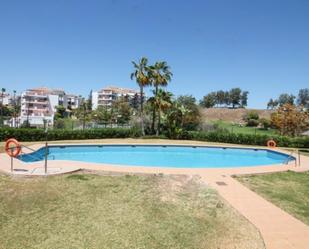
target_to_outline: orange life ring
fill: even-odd
[[[8,139],[5,144],[5,150],[7,154],[11,157],[16,157],[20,154],[21,150],[21,146],[19,142],[16,139],[12,138],[10,139]],[[11,147],[11,144],[13,144],[13,147]]]
[[[271,148],[275,148],[277,145],[275,141],[273,140],[268,140],[267,142],[267,146]]]

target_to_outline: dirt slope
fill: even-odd
[[[208,109],[204,108],[202,109],[201,110],[202,116],[207,120],[220,120],[230,122],[241,122],[243,117],[247,112],[254,111],[258,113],[261,119],[262,118],[267,118],[269,119],[272,112],[274,112],[270,110],[250,109],[239,109],[219,108],[210,108]]]

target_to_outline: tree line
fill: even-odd
[[[278,107],[282,106],[286,104],[302,106],[306,108],[309,108],[309,88],[305,88],[299,90],[297,97],[296,96],[292,94],[284,93],[280,94],[278,98],[276,99],[271,98],[267,104],[267,109],[274,109]]]
[[[203,98],[200,102],[201,107],[210,108],[217,106],[218,107],[228,107],[237,108],[241,107],[243,108],[247,106],[248,102],[248,97],[249,93],[248,91],[244,91],[239,88],[233,88],[228,91],[218,90],[220,91],[211,92],[203,97]]]

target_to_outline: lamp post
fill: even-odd
[[[284,116],[283,124],[282,135],[286,135],[285,134],[287,130],[287,116],[286,118],[287,109],[285,106],[283,109],[284,114],[283,118]]]
[[[44,119],[44,123],[45,131],[44,129],[45,135],[45,157],[44,170],[46,176],[47,174],[47,167],[48,151],[48,124],[47,120]]]
[[[5,87],[4,89],[3,87],[1,90],[1,126],[2,128],[4,124],[3,115],[3,111],[4,105],[3,104],[4,94],[6,91]]]
[[[14,128],[16,128],[16,90],[14,90],[13,93],[14,94],[13,97],[13,109],[14,107],[13,112],[13,116],[14,124]]]
[[[83,132],[85,129],[85,125],[86,119],[85,121],[86,117],[86,103],[83,103]]]

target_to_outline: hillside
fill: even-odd
[[[219,108],[202,108],[201,111],[202,115],[205,120],[212,121],[221,120],[227,122],[233,122],[237,123],[242,122],[243,116],[247,113],[251,111],[255,111],[259,114],[260,118],[265,118],[269,119],[271,114],[274,111],[270,110],[250,109],[239,109]]]

